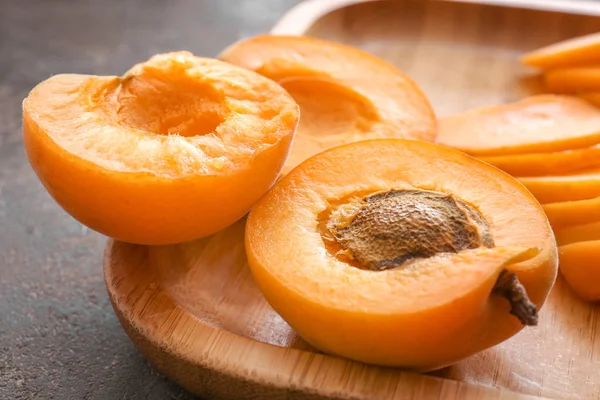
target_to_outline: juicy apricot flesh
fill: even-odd
[[[212,234],[241,218],[275,181],[286,159],[299,116],[298,106],[279,85],[253,72],[216,60],[196,57],[186,51],[159,55],[135,66],[123,76],[56,75],[36,86],[23,103],[23,130],[25,146],[32,166],[48,191],[67,212],[90,228],[117,239],[138,244],[165,244],[185,241]]]
[[[523,327],[511,313],[508,301],[494,290],[504,269],[516,273],[530,300],[540,309],[556,277],[557,253],[554,237],[544,213],[535,199],[526,189],[507,174],[454,150],[427,143],[397,139],[358,141],[334,148],[307,159],[275,185],[257,204],[248,216],[246,232],[246,246],[249,263],[255,280],[274,309],[308,342],[325,352],[368,363],[427,370],[443,367],[509,338]],[[379,271],[357,266],[326,226],[334,213],[342,225],[345,214],[349,227],[354,217],[341,208],[375,193],[391,191],[432,191],[442,196],[451,195],[468,205],[485,221],[494,244],[492,248],[481,246],[417,257],[399,266]],[[447,235],[437,230],[440,225],[434,206],[428,211],[416,204],[403,210],[421,210],[423,224],[415,224],[415,235]],[[397,218],[384,213],[381,218]],[[405,217],[411,219],[414,212],[408,212]]]
[[[284,169],[284,174],[310,156],[337,145],[367,139],[393,137],[429,141],[434,141],[437,128],[436,118],[429,102],[420,89],[411,79],[390,64],[372,55],[355,48],[323,40],[306,37],[263,35],[241,41],[227,48],[218,57],[223,60],[257,72],[280,83],[292,96],[301,107],[300,123],[289,158]]]

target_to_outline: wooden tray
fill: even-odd
[[[319,354],[297,336],[291,329],[268,305],[253,282],[247,266],[243,243],[244,220],[226,230],[203,240],[172,246],[151,247],[108,241],[104,263],[107,288],[116,313],[133,342],[155,367],[188,390],[211,399],[459,399],[531,399],[540,397],[560,399],[600,399],[600,346],[598,309],[574,298],[560,277],[541,315],[540,326],[523,331],[507,342],[436,373],[423,375],[365,365]],[[515,100],[537,90],[537,82],[518,63],[518,57],[525,51],[565,38],[600,30],[600,5],[587,2],[527,1],[529,9],[447,1],[398,0],[393,1],[311,0],[289,12],[274,29],[274,33],[303,34],[342,42],[362,48],[395,63],[417,81],[428,95],[440,116],[477,106]],[[510,0],[497,0],[493,3],[518,3]],[[539,10],[546,7],[554,11]]]

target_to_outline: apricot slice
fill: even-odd
[[[600,221],[600,197],[590,199],[573,201],[569,201],[544,204],[543,208],[552,226],[556,228],[569,226],[580,225],[592,222]]]
[[[257,204],[248,216],[246,231],[246,251],[253,276],[269,303],[305,340],[324,352],[368,363],[409,368],[425,371],[440,368],[500,342],[517,333],[526,324],[536,324],[537,314],[554,282],[557,269],[557,252],[554,237],[545,215],[534,197],[513,178],[495,168],[457,151],[430,143],[398,139],[380,139],[352,143],[336,147],[309,158],[276,184]]]
[[[483,156],[477,157],[481,160],[489,163],[516,177],[525,177],[548,176],[573,173],[578,173],[593,168],[600,167],[600,146],[596,145],[591,147],[547,153],[539,153],[487,156]]]
[[[554,229],[556,239],[559,246],[580,242],[600,240],[600,222],[595,222],[593,223],[562,228],[558,228]]]
[[[476,109],[441,119],[437,143],[455,148],[473,155],[502,155],[552,152],[592,146],[600,142],[600,109],[577,97],[554,95],[536,95],[514,103]]]
[[[600,240],[574,243],[559,247],[560,267],[561,273],[570,287],[577,296],[583,300],[593,302],[600,300],[600,265],[598,261],[600,258]]]
[[[596,63],[600,65],[600,32],[573,38],[543,47],[524,55],[521,60],[526,65],[543,69],[549,69],[587,65]]]
[[[410,78],[390,64],[379,58],[355,48],[332,42],[308,37],[263,35],[240,41],[230,46],[219,55],[220,59],[257,72],[280,83],[292,96],[301,107],[300,123],[289,158],[284,169],[284,174],[310,156],[336,145],[367,139],[393,137],[427,141],[433,141],[437,132],[437,121],[429,102],[420,89]]]
[[[32,166],[47,190],[62,207],[75,218],[92,229],[117,239],[140,244],[165,244],[185,241],[211,234],[235,222],[269,189],[277,178],[287,155],[299,117],[298,105],[278,84],[255,73],[217,60],[196,57],[186,51],[159,55],[135,66],[122,77],[66,74],[54,76],[36,86],[23,102],[23,131],[25,146]]]
[[[589,102],[595,106],[600,108],[600,91],[596,92],[580,92],[576,95],[581,98]]]
[[[545,87],[552,92],[563,93],[591,92],[600,90],[600,66],[596,67],[587,67],[559,69],[548,71],[544,74]]]
[[[542,204],[551,203],[591,199],[600,196],[600,170],[596,170],[592,172],[584,172],[577,174],[558,176],[528,177],[518,178],[534,195]]]

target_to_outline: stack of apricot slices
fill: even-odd
[[[458,149],[496,166],[518,178],[539,200],[554,230],[559,246],[561,272],[575,293],[583,299],[591,301],[600,300],[600,267],[597,262],[600,257],[600,110],[593,101],[598,95],[590,91],[600,88],[600,33],[562,42],[531,52],[522,58],[523,63],[542,69],[548,89],[557,93],[533,96],[514,103],[472,110],[440,120],[438,143]]]
[[[463,152],[492,157],[540,157],[545,153],[567,158],[571,151],[593,151],[600,135],[600,112],[581,100],[558,97],[539,98],[503,108],[487,110],[443,120],[437,145],[438,122],[427,98],[411,79],[384,61],[352,47],[309,38],[261,35],[235,44],[223,51],[219,60],[197,57],[185,51],[158,55],[119,76],[57,75],[37,85],[23,103],[23,131],[26,149],[32,165],[47,190],[68,213],[91,228],[119,240],[146,245],[178,243],[203,237],[224,229],[247,214],[245,245],[252,274],[268,302],[306,340],[324,352],[363,362],[425,371],[440,368],[508,339],[525,326],[538,324],[538,313],[555,281],[557,270],[557,244],[544,210],[528,190],[508,174]],[[566,220],[581,206],[567,202],[547,205],[554,222]],[[517,124],[529,134],[516,134]],[[594,203],[583,194],[576,200]]]
[[[522,57],[522,62],[526,65],[542,70],[544,86],[551,92],[576,94],[600,106],[600,32],[594,34],[578,37],[550,45],[536,50]]]

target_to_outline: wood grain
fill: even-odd
[[[504,343],[434,374],[423,375],[359,364],[316,353],[269,307],[256,287],[247,267],[243,242],[244,220],[207,239],[173,246],[147,247],[109,241],[105,256],[105,278],[113,306],[127,332],[142,352],[158,369],[190,391],[217,399],[304,399],[321,398],[344,399],[525,399],[537,396],[559,399],[600,399],[600,341],[598,337],[598,308],[579,301],[570,292],[560,277],[541,315],[540,326],[525,330]],[[331,12],[313,23],[301,25],[308,30],[294,32],[354,45],[395,63],[420,84],[441,116],[478,106],[512,101],[539,90],[535,75],[517,62],[523,52],[565,38],[600,30],[599,17],[465,3],[411,0],[386,1],[370,1]],[[323,10],[312,8],[313,15],[323,15]]]

